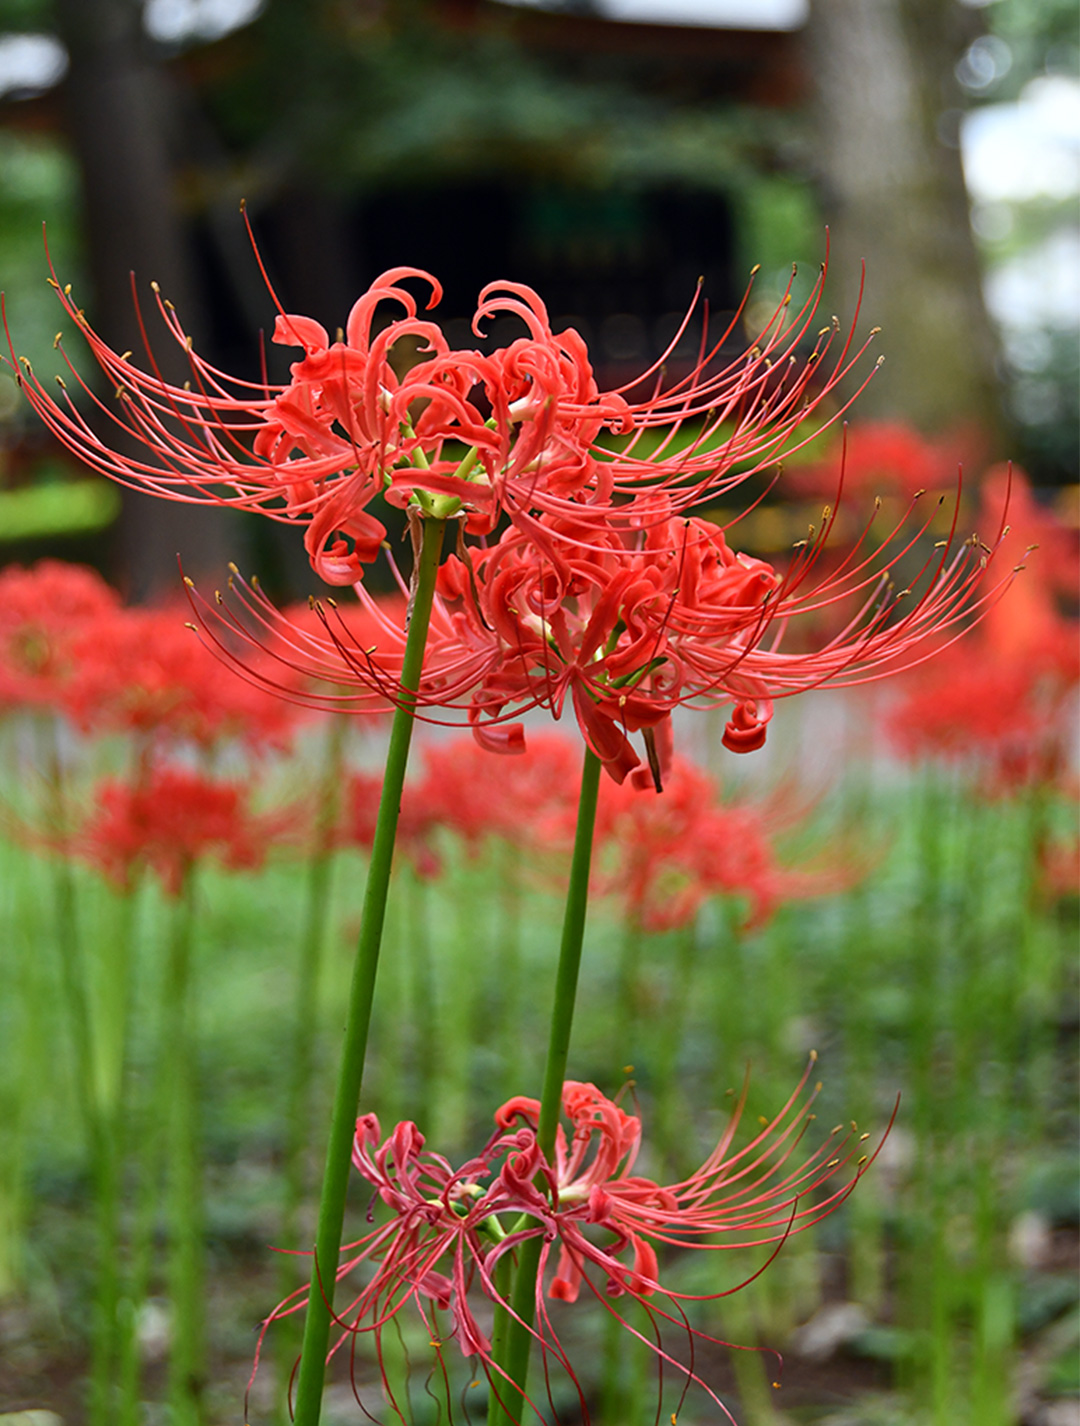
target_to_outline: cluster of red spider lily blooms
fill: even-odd
[[[56,739],[50,803],[41,822],[20,821],[19,835],[86,861],[126,888],[144,867],[156,871],[169,894],[177,895],[193,863],[209,858],[233,868],[257,869],[273,842],[299,823],[296,814],[257,812],[251,804],[251,781],[212,772],[209,766],[226,751],[240,749],[251,757],[288,748],[300,711],[286,703],[263,698],[240,680],[222,678],[220,668],[185,627],[180,610],[127,608],[99,575],[86,568],[46,559],[33,568],[8,567],[0,576],[0,709],[62,718],[83,737],[119,736],[128,739],[133,753],[128,777],[107,776],[96,783],[86,807],[61,784],[62,747]]]
[[[731,751],[750,752],[764,744],[774,700],[825,684],[857,684],[915,664],[959,635],[1002,586],[976,591],[1005,527],[985,547],[974,539],[918,553],[930,516],[902,523],[880,544],[869,526],[849,554],[823,569],[822,550],[834,517],[828,509],[782,570],[732,547],[728,532],[699,514],[701,504],[759,477],[758,501],[778,460],[812,439],[811,415],[836,415],[837,390],[865,352],[833,322],[817,329],[825,269],[794,316],[787,298],[742,355],[720,364],[743,311],[714,339],[703,321],[699,357],[691,372],[667,382],[661,361],[624,389],[600,392],[578,333],[553,333],[543,303],[528,287],[498,282],[481,291],[473,331],[495,316],[516,316],[527,334],[494,352],[452,349],[403,283],[421,282],[439,302],[437,280],[401,267],[381,275],[354,306],[340,341],[312,320],[279,310],[272,340],[303,351],[283,386],[232,380],[196,354],[170,304],[157,297],[159,315],[191,367],[183,386],[164,380],[147,341],[148,371],[107,347],[59,283],[58,296],[116,393],[104,402],[76,375],[55,400],[27,365],[19,379],[36,412],[85,463],[120,482],[173,499],[214,501],[301,525],[313,571],[330,584],[355,588],[359,610],[316,601],[314,622],[283,616],[256,587],[234,579],[240,608],[190,595],[205,638],[254,685],[318,709],[398,712],[436,722],[467,722],[483,750],[516,754],[526,745],[520,714],[541,706],[560,718],[569,699],[588,752],[580,807],[594,800],[601,765],[615,783],[660,789],[673,769],[672,712],[682,704],[731,708],[722,740]],[[482,1336],[464,1301],[470,1275],[510,1313],[504,1356],[485,1363],[496,1396],[509,1385],[508,1416],[524,1400],[529,1336],[569,1367],[543,1309],[544,1262],[555,1238],[569,1256],[555,1277],[564,1298],[591,1263],[605,1280],[599,1294],[658,1290],[650,1240],[697,1245],[736,1221],[749,1242],[774,1242],[836,1204],[850,1187],[807,1201],[843,1162],[818,1151],[801,1169],[785,1167],[806,1116],[782,1117],[731,1161],[726,1138],[695,1179],[667,1189],[625,1175],[638,1130],[597,1092],[567,1084],[578,1141],[559,1158],[552,1119],[563,1082],[590,871],[584,809],[578,820],[543,1102],[513,1101],[489,1150],[457,1176],[404,1124],[375,1155],[376,1125],[361,1117],[357,1161],[396,1218],[366,1242],[363,1257],[378,1258],[377,1291],[361,1293],[352,1323],[377,1329],[400,1303],[422,1297],[449,1307],[462,1350],[487,1356]],[[298,1391],[298,1414],[306,1426],[317,1421],[347,1173],[397,808],[379,817],[350,1022],[333,1125]],[[364,569],[386,545],[386,528],[371,508],[379,498],[408,511],[416,560],[411,579],[398,574],[400,609],[389,615],[364,585]],[[787,626],[849,599],[852,611],[813,653],[781,648]],[[518,1252],[513,1297],[491,1283],[498,1266],[476,1237],[482,1227]],[[406,734],[389,754],[383,802],[397,804],[408,746]],[[592,1170],[581,1169],[593,1122],[610,1124]],[[119,455],[99,432],[111,425],[144,455]],[[594,1248],[582,1221],[616,1233],[615,1250]],[[457,546],[431,577],[449,520],[458,526]],[[507,1230],[499,1213],[527,1213],[532,1226]],[[419,358],[401,375],[392,358],[419,346]],[[445,1254],[453,1259],[448,1289],[435,1278]],[[494,1190],[478,1186],[501,1158]],[[539,1124],[508,1133],[515,1114]],[[427,638],[421,667],[413,627]],[[641,732],[649,768],[630,739]]]
[[[942,662],[927,665],[898,683],[899,698],[888,714],[889,733],[896,748],[909,756],[927,755],[971,763],[985,792],[1003,794],[1038,785],[1066,792],[1073,777],[1071,714],[1080,677],[1080,649],[1075,618],[1063,612],[1062,602],[1075,599],[1080,567],[1075,535],[1037,503],[1020,472],[988,474],[982,486],[982,520],[998,519],[1009,487],[1009,523],[1037,553],[1008,599],[990,608],[983,623]]]
[[[571,1132],[559,1125],[553,1155],[544,1155],[537,1140],[538,1100],[515,1096],[494,1112],[495,1130],[480,1153],[455,1169],[444,1157],[425,1149],[424,1137],[412,1122],[402,1122],[385,1138],[373,1113],[357,1119],[352,1162],[390,1214],[357,1241],[344,1246],[339,1281],[358,1275],[362,1284],[337,1319],[342,1332],[335,1349],[363,1335],[373,1336],[380,1363],[382,1334],[398,1330],[398,1315],[408,1308],[418,1312],[439,1363],[435,1376],[450,1383],[442,1348],[450,1344],[477,1363],[497,1397],[512,1385],[492,1354],[491,1336],[469,1296],[473,1291],[497,1309],[513,1313],[498,1266],[530,1239],[541,1241],[532,1336],[542,1355],[548,1403],[528,1402],[539,1419],[554,1411],[552,1372],[561,1369],[575,1389],[584,1421],[590,1419],[587,1402],[546,1300],[574,1303],[584,1289],[629,1331],[657,1353],[661,1378],[666,1368],[677,1377],[680,1404],[693,1382],[729,1422],[735,1418],[693,1367],[694,1341],[717,1341],[691,1326],[685,1305],[703,1299],[662,1286],[657,1248],[690,1247],[710,1251],[779,1245],[833,1211],[851,1193],[876,1151],[863,1151],[870,1134],[839,1124],[812,1155],[793,1162],[821,1085],[809,1085],[815,1054],[784,1107],[739,1150],[733,1147],[746,1099],[745,1084],[722,1138],[698,1169],[682,1181],[665,1186],[633,1173],[642,1138],[642,1122],[588,1083],[565,1082],[561,1106]],[[663,1334],[673,1327],[690,1345],[689,1361],[681,1361]],[[628,1317],[628,1302],[640,1303],[651,1325],[648,1337]],[[382,1384],[397,1418],[407,1420],[389,1377]],[[303,1300],[284,1302],[264,1326],[300,1308]],[[601,1246],[594,1239],[594,1229],[606,1229],[611,1239]]]
[[[776,839],[801,819],[780,796],[761,802],[720,799],[716,780],[688,760],[676,755],[665,776],[662,795],[648,779],[639,786],[607,780],[601,786],[595,832],[595,864],[590,885],[594,895],[614,898],[631,924],[650,933],[688,925],[710,897],[745,898],[748,928],[762,925],[783,902],[829,893],[850,884],[855,873],[827,856],[817,856],[814,868],[786,866],[777,853]],[[475,851],[489,838],[518,844],[530,858],[525,872],[535,885],[549,885],[563,874],[573,839],[577,761],[570,740],[553,732],[531,735],[526,753],[502,764],[470,740],[452,739],[427,744],[423,750],[424,776],[406,783],[398,825],[397,851],[421,877],[436,877],[443,868],[439,830],[448,830]],[[370,850],[374,839],[380,779],[372,773],[349,773],[333,842]]]
[[[326,608],[324,629],[296,628],[246,585],[241,594],[260,641],[269,640],[280,673],[261,667],[249,676],[266,688],[294,687],[297,674],[338,686],[314,698],[324,707],[366,709],[396,698],[405,636],[366,593],[362,571],[385,544],[385,528],[370,508],[379,496],[420,518],[452,518],[460,524],[459,550],[444,562],[417,699],[421,717],[467,720],[489,750],[513,751],[523,745],[518,713],[541,705],[560,717],[568,696],[586,742],[618,781],[640,763],[629,736],[641,729],[667,747],[670,712],[684,702],[732,707],[724,742],[735,752],[762,746],[774,699],[828,682],[852,684],[922,659],[929,636],[960,632],[988,551],[971,542],[931,555],[921,595],[901,606],[888,577],[915,545],[921,524],[893,535],[875,558],[868,538],[815,584],[830,513],[783,572],[731,548],[726,531],[687,511],[760,475],[813,436],[807,419],[823,409],[864,352],[829,323],[808,339],[818,318],[824,274],[794,317],[786,299],[752,345],[729,365],[716,366],[743,313],[711,340],[703,323],[700,357],[691,373],[665,387],[661,362],[619,392],[599,392],[582,341],[572,329],[554,335],[537,294],[514,283],[492,284],[481,293],[473,329],[499,314],[519,317],[529,334],[492,353],[450,349],[438,324],[420,317],[406,281],[415,279],[442,295],[435,278],[403,267],[381,275],[353,307],[341,342],[310,319],[279,312],[272,340],[304,349],[284,387],[231,381],[195,354],[171,305],[156,298],[166,329],[187,354],[192,380],[178,387],[107,348],[64,288],[59,297],[116,391],[116,402],[100,401],[81,380],[78,404],[66,385],[56,400],[28,367],[20,380],[36,411],[82,460],[118,481],[174,499],[214,501],[301,523],[313,570],[328,583],[355,586],[363,615]],[[849,597],[855,604],[847,622],[815,652],[786,653],[779,646],[788,623]],[[145,457],[119,455],[98,432],[104,421],[142,442]],[[400,342],[421,346],[421,359],[399,377],[390,358]],[[214,638],[228,617],[203,608],[200,616]],[[375,333],[388,305],[405,311]],[[904,562],[905,597],[917,582]],[[222,639],[225,657],[237,657],[233,639]]]

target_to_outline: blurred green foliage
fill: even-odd
[[[60,369],[51,347],[62,315],[49,285],[42,226],[47,234],[48,247],[60,281],[79,283],[82,258],[79,227],[78,172],[64,141],[57,135],[25,133],[0,126],[0,289],[4,289],[6,318],[15,352],[41,370]],[[29,409],[14,400],[10,375],[0,372],[0,421],[29,415]]]

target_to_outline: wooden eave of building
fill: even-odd
[[[717,98],[716,80],[724,80],[723,97],[739,102],[789,108],[804,101],[808,85],[800,31],[757,30],[617,21],[582,14],[503,4],[496,0],[434,0],[433,7],[447,27],[464,29],[497,28],[510,35],[527,51],[555,56],[622,61],[644,67],[658,74],[677,66],[685,87],[707,90]]]

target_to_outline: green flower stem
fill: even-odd
[[[168,1144],[168,1180],[166,1198],[169,1235],[166,1270],[173,1322],[169,1364],[169,1396],[173,1426],[197,1426],[205,1419],[202,1399],[205,1382],[205,1279],[202,1169],[200,1159],[192,955],[195,896],[194,869],[187,868],[179,901],[175,902],[166,975],[163,1036],[164,1084],[168,1086],[166,1133]]]
[[[285,1110],[284,1189],[282,1212],[282,1242],[289,1246],[296,1242],[309,1171],[307,1167],[318,1026],[318,1001],[334,862],[333,834],[340,807],[346,725],[345,715],[331,715],[326,728],[313,843],[307,869],[306,911],[295,985],[295,1014],[291,1060]],[[288,1382],[292,1363],[299,1349],[301,1333],[294,1317],[282,1321],[278,1353],[284,1383]],[[281,1255],[279,1290],[283,1299],[296,1288],[296,1259],[290,1252]],[[283,1403],[282,1420],[289,1418]]]
[[[295,1426],[316,1426],[320,1418],[335,1285],[355,1129],[398,819],[412,733],[416,691],[419,686],[446,521],[424,520],[414,583],[414,595],[401,675],[401,698],[394,715],[378,816],[363,904],[359,942],[352,977],[343,1050],[329,1137],[297,1388]]]
[[[602,765],[594,752],[585,750],[577,823],[565,912],[540,1110],[537,1142],[547,1160],[553,1159],[567,1064],[581,959],[588,898],[593,838]],[[515,1426],[523,1420],[525,1407],[524,1392],[527,1379],[542,1238],[538,1236],[526,1240],[519,1251],[508,1323],[496,1318],[496,1336],[505,1327],[503,1351],[496,1351],[495,1362],[507,1374],[494,1373],[487,1426]]]

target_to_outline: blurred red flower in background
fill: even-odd
[[[983,487],[981,519],[990,525],[1001,520],[1008,500],[1008,516],[1016,539],[1032,547],[1023,578],[1015,581],[1008,598],[991,604],[977,629],[947,658],[918,669],[897,685],[898,699],[887,712],[887,728],[896,749],[910,756],[935,756],[971,762],[985,789],[1003,794],[1031,784],[1059,785],[1073,766],[1077,688],[1080,684],[1080,624],[1061,609],[1061,597],[1075,600],[1080,566],[1076,537],[1035,500],[1022,472],[991,471]]]
[[[94,866],[118,886],[129,890],[136,876],[146,868],[156,873],[169,896],[179,896],[193,865],[213,859],[229,870],[257,870],[290,822],[288,814],[256,814],[250,806],[248,790],[240,784],[213,779],[186,769],[159,767],[141,785],[133,786],[116,779],[104,779],[96,788],[94,808],[68,843],[68,849]]]
[[[59,711],[69,696],[72,679],[79,673],[80,639],[83,632],[119,615],[120,597],[94,570],[49,558],[28,569],[12,565],[0,572],[0,706]]]
[[[784,900],[833,892],[850,883],[851,868],[793,868],[782,865],[775,846],[776,821],[768,807],[747,801],[721,802],[715,780],[686,759],[675,757],[665,778],[662,797],[645,778],[638,785],[603,783],[595,828],[598,850],[594,886],[599,893],[618,895],[632,924],[653,932],[688,924],[707,900],[717,895],[746,897],[748,904],[747,928],[762,925]]]

